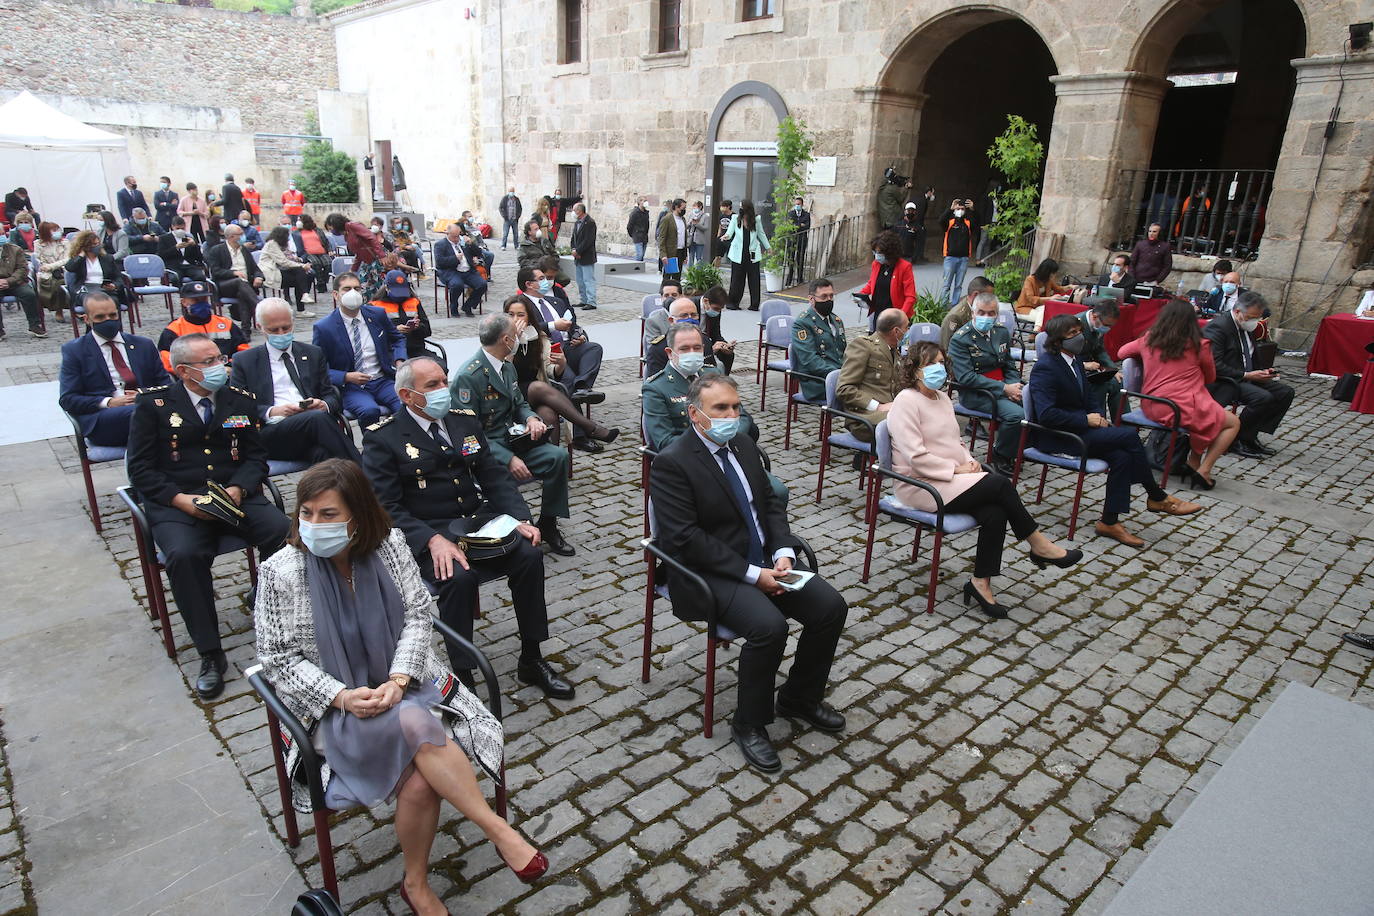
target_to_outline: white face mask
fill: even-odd
[[[953,211],[956,218],[963,218],[965,210],[961,209],[957,209]]]
[[[521,340],[525,343],[533,343],[539,336],[537,329],[531,325],[527,325],[521,332]]]
[[[359,310],[363,303],[363,297],[361,291],[355,289],[351,289],[341,293],[339,299],[340,307],[351,312],[355,312]]]

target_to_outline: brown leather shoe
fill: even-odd
[[[1100,521],[1095,524],[1096,533],[1100,536],[1115,540],[1127,546],[1139,548],[1145,546],[1145,541],[1127,531],[1122,524],[1107,525]]]
[[[1146,504],[1149,511],[1178,516],[1188,515],[1203,510],[1201,505],[1179,499],[1173,496],[1167,496],[1163,501],[1148,499]]]

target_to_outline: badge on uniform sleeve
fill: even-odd
[[[230,429],[245,428],[253,425],[251,420],[245,415],[232,415],[223,421],[222,428]]]
[[[470,390],[466,388],[459,388],[457,393],[458,395],[458,399],[461,403],[466,404],[470,402],[471,394]]]
[[[410,443],[406,443],[405,450],[407,457],[413,460],[420,458],[420,452],[417,447]]]
[[[173,412],[170,416],[168,421],[170,426],[174,428],[178,428],[182,425],[184,421],[177,412]]]
[[[480,450],[481,446],[476,436],[472,435],[467,435],[462,442],[462,455],[469,456],[474,454]]]
[[[164,406],[164,402],[163,399],[154,399],[155,406],[160,407]]]
[[[796,330],[796,334],[798,341],[804,341],[808,339],[808,332],[804,328]]]

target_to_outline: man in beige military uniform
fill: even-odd
[[[899,309],[887,309],[877,315],[875,332],[857,338],[848,344],[838,380],[837,395],[843,410],[863,417],[875,425],[885,418],[899,389],[897,366],[900,342],[909,329],[910,319]],[[872,438],[868,427],[859,422],[845,421],[850,433],[868,443]]]

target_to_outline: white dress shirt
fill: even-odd
[[[483,353],[498,375],[504,379],[505,377],[502,371],[505,361],[496,357],[489,351],[482,347]]]
[[[287,370],[284,360],[288,358],[295,359],[290,349],[286,351],[280,351],[268,345],[266,349],[268,354],[273,386],[273,407],[299,403],[306,399],[297,387]],[[279,421],[282,416],[269,416],[268,423]]]
[[[92,286],[100,286],[104,281],[102,268],[101,268],[99,256],[94,257],[86,256],[86,278],[83,285]]]
[[[355,323],[358,329],[358,336],[362,352],[355,354],[356,370],[373,378],[380,377],[380,364],[375,345],[368,326],[360,313],[353,317],[343,316],[346,327],[346,335],[351,348],[353,340],[353,330]]]
[[[539,310],[548,328],[550,340],[554,342],[560,342],[564,340],[565,332],[558,330],[555,326],[555,321],[560,320],[572,321],[572,315],[567,312],[560,312],[552,302],[542,297],[533,297],[535,305]]]
[[[95,337],[99,343],[99,348],[103,356],[113,385],[116,391],[123,391],[125,383],[114,364],[110,343],[121,348],[121,352],[126,354],[127,361],[127,351],[122,333],[117,333],[108,344],[103,338]],[[111,398],[107,397],[101,401],[101,408],[108,407]]]
[[[230,262],[231,269],[236,272],[240,272],[247,276],[247,271],[244,260],[244,250],[241,244],[237,248],[233,246],[229,246]]]
[[[766,546],[766,540],[759,516],[754,495],[748,479],[734,452],[727,449],[726,458],[740,480],[749,503],[751,520],[760,543]],[[719,465],[720,458],[716,454],[723,447],[702,434],[699,428],[692,424],[693,431],[708,450],[714,460]],[[749,564],[745,574],[745,583],[752,585],[756,583],[762,571],[760,567]],[[773,555],[774,564],[783,557],[795,560],[795,552],[792,548],[782,547],[775,551]]]
[[[684,217],[680,215],[674,215],[676,225],[677,235],[677,241],[679,250],[687,247],[686,223]]]

